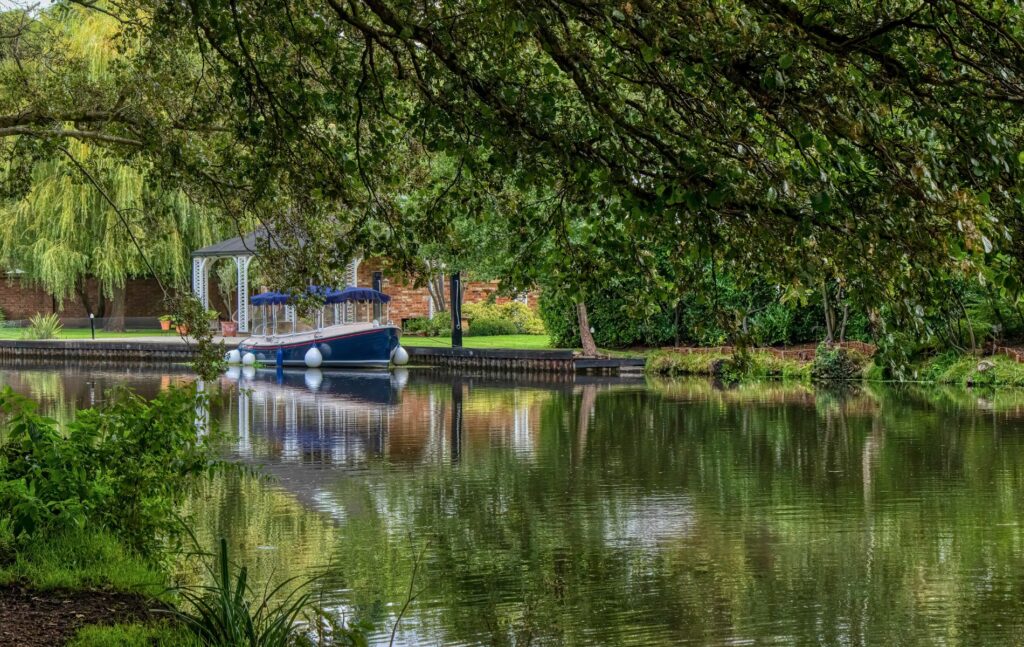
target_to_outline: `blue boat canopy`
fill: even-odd
[[[382,292],[369,288],[348,287],[338,292],[327,296],[327,303],[340,303],[358,301],[368,302],[387,303],[390,301],[390,297]]]
[[[280,305],[285,304],[290,300],[290,295],[283,293],[273,291],[254,295],[250,300],[251,304],[259,306],[270,305]]]
[[[317,295],[323,298],[326,304],[334,304],[350,302],[370,302],[387,303],[391,300],[389,296],[381,292],[368,288],[348,287],[342,290],[318,286],[310,286],[307,290],[309,294]],[[289,303],[292,299],[290,294],[272,291],[255,295],[250,300],[251,304],[256,306],[273,305],[283,305]]]

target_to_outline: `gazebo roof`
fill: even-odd
[[[254,255],[256,251],[258,239],[265,237],[266,233],[263,231],[255,231],[245,235],[224,240],[192,252],[192,257],[232,257],[239,256]]]

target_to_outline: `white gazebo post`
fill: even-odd
[[[193,293],[206,309],[209,307],[208,283],[208,258],[204,257],[193,257],[192,283]]]
[[[248,270],[252,255],[239,255],[234,258],[236,264],[237,276],[237,302],[238,332],[250,332],[249,301]]]

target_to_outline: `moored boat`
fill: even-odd
[[[299,321],[294,308],[287,308],[296,301],[291,294],[270,292],[253,296],[250,303],[259,308],[261,316],[252,336],[240,343],[237,350],[227,353],[229,363],[278,365],[282,366],[386,368],[391,363],[404,364],[409,357],[400,344],[401,328],[392,324],[381,310],[391,299],[381,292],[367,288],[324,289],[315,287],[308,290],[323,303],[310,322]],[[281,307],[286,313],[279,327]],[[387,324],[372,316],[374,310]],[[359,321],[360,309],[366,316]],[[279,328],[290,328],[282,333]]]

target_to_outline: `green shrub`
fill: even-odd
[[[863,369],[864,363],[860,357],[841,347],[831,347],[825,344],[820,344],[817,349],[814,360],[811,366],[811,376],[815,381],[828,382],[834,382],[855,380],[863,378]]]
[[[0,392],[0,410],[9,416],[4,442],[0,447],[0,507],[11,519],[13,536],[21,543],[55,532],[63,532],[88,526],[108,530],[131,549],[148,558],[160,557],[165,540],[177,534],[176,508],[183,502],[192,483],[217,465],[195,422],[196,396],[194,388],[170,389],[149,402],[124,390],[112,391],[103,407],[79,411],[75,420],[61,429],[56,421],[38,415],[32,402],[7,388]]]
[[[609,291],[587,302],[589,323],[594,330],[594,338],[597,345],[603,348],[622,348],[640,345],[659,346],[671,344],[674,336],[673,312],[661,309],[647,315],[632,303],[618,295]],[[581,346],[578,330],[577,315],[574,299],[547,289],[540,296],[540,315],[546,330],[551,337],[553,346],[572,348]],[[643,289],[638,285],[635,289]]]
[[[524,303],[517,301],[511,301],[501,304],[486,302],[466,304],[463,308],[463,315],[470,323],[470,330],[476,321],[481,319],[506,321],[512,324],[514,332],[506,334],[523,334],[538,335],[547,333],[544,322],[536,311]]]
[[[760,346],[772,346],[789,342],[795,317],[794,310],[778,302],[770,305],[762,312],[753,318],[751,328],[751,338],[754,344]]]
[[[412,334],[420,334],[433,337],[437,336],[446,337],[451,336],[451,315],[447,312],[440,312],[435,314],[432,318],[422,317],[414,317],[405,321],[404,328],[404,332]]]
[[[497,318],[478,318],[473,320],[466,332],[467,336],[484,336],[513,335],[519,333],[514,323],[510,320]]]
[[[53,313],[46,315],[40,313],[33,316],[29,319],[29,325],[24,334],[26,339],[38,340],[53,339],[59,336],[62,331],[63,327],[57,314]]]

